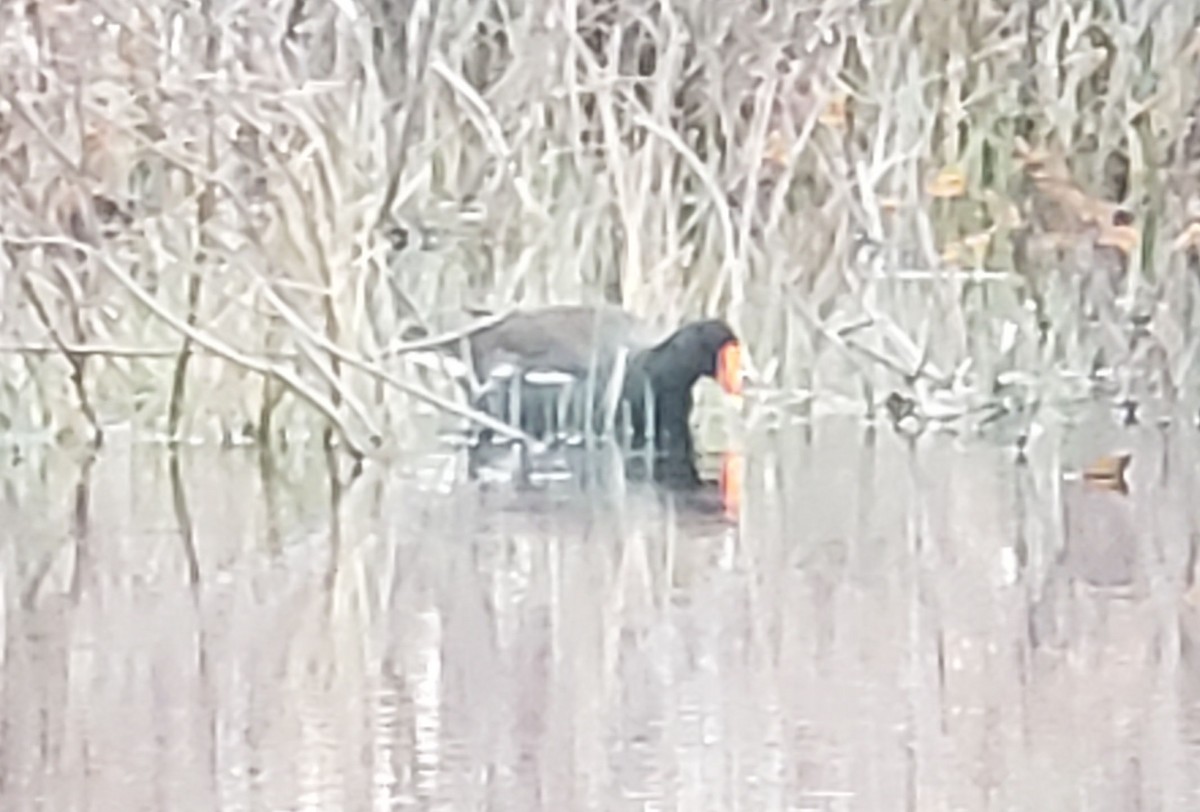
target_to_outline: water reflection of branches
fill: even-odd
[[[171,484],[172,502],[187,565],[189,585],[195,593],[199,586],[201,577],[199,560],[195,544],[195,535],[194,524],[188,504],[181,469],[180,456],[174,447],[169,457],[169,475]]]
[[[74,546],[75,558],[70,581],[69,594],[72,605],[78,603],[90,568],[90,558],[88,546],[91,525],[90,514],[92,483],[91,476],[97,457],[93,448],[80,461],[72,502],[71,524],[67,535]],[[32,610],[37,603],[42,587],[58,559],[59,549],[52,546],[38,563],[34,572],[26,584],[21,596],[21,607],[26,610]]]

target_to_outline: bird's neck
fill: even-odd
[[[631,370],[642,375],[653,387],[658,396],[679,395],[689,392],[699,377],[698,373],[694,370],[672,363],[675,359],[668,342],[642,351],[631,359]]]

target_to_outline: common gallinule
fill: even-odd
[[[628,437],[636,446],[652,435],[658,448],[674,453],[690,454],[693,446],[688,422],[693,403],[692,386],[703,376],[715,377],[728,393],[740,392],[740,354],[738,338],[725,322],[713,318],[689,323],[662,339],[644,322],[619,307],[561,305],[519,310],[466,336],[475,374],[481,385],[474,389],[475,408],[520,424],[526,432],[541,438],[563,428],[583,429],[589,425],[598,430],[615,425],[628,429]]]

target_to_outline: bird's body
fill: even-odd
[[[692,387],[701,376],[719,376],[723,359],[736,358],[737,340],[731,329],[720,320],[693,321],[664,338],[629,312],[611,305],[595,306],[560,305],[517,311],[466,336],[475,376],[481,384],[472,397],[476,408],[518,424],[528,433],[541,437],[556,434],[565,428],[602,430],[615,425],[627,430],[627,437],[637,444],[651,436],[660,449],[690,454],[692,446],[688,420],[692,406]],[[731,370],[722,383],[728,390],[736,386],[736,370]]]

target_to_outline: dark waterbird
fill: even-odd
[[[693,403],[692,387],[703,376],[715,377],[728,393],[740,392],[740,349],[737,337],[727,323],[713,318],[688,323],[664,338],[635,316],[617,307],[560,305],[516,311],[465,336],[475,380],[470,387],[475,408],[517,424],[533,437],[555,439],[565,431],[621,429],[634,446],[652,437],[659,450],[690,456],[693,446],[688,422]]]

